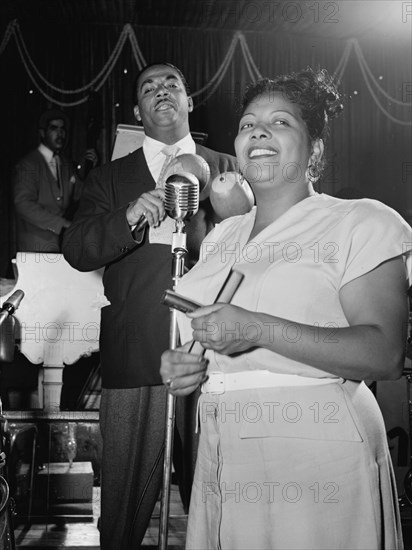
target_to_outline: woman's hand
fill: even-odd
[[[175,350],[167,350],[162,355],[160,372],[163,383],[167,386],[169,391],[174,395],[179,396],[189,395],[201,384],[207,380],[206,371],[208,362],[203,356],[187,353],[191,343],[188,343],[183,346]]]
[[[225,355],[242,352],[259,344],[259,337],[262,332],[260,325],[252,312],[239,307],[228,304],[217,303],[212,305],[199,308],[191,313],[187,313],[187,316],[192,319],[193,339],[201,343],[204,348],[213,350]]]

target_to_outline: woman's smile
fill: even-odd
[[[278,154],[278,151],[273,148],[268,146],[262,147],[254,146],[249,149],[249,151],[248,155],[250,159],[253,159],[263,157],[270,157],[274,156]]]

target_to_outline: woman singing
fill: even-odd
[[[411,228],[395,211],[374,199],[342,200],[315,191],[313,185],[321,175],[328,122],[342,111],[341,97],[326,71],[306,71],[258,81],[246,91],[235,147],[241,170],[253,189],[257,205],[246,215],[229,218],[216,226],[203,243],[198,264],[179,282],[179,293],[206,305],[179,319],[182,343],[194,338],[207,350],[204,358],[188,353],[189,345],[164,353],[160,374],[174,395],[186,395],[202,384],[199,406],[200,442],[188,524],[187,549],[302,549],[402,549],[402,542],[396,490],[383,419],[377,403],[363,380],[398,379],[402,373],[408,312],[407,293],[411,275]],[[230,304],[213,303],[232,268],[245,276]]]

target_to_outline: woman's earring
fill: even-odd
[[[311,161],[306,170],[306,171],[305,175],[307,180],[312,184],[314,184],[319,180],[320,176],[319,163],[317,159],[311,159]]]

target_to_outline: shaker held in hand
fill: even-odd
[[[226,172],[219,175],[212,181],[210,191],[210,201],[215,212],[222,220],[237,215],[241,215],[250,211],[254,204],[254,195],[248,183],[239,172]]]
[[[170,175],[188,172],[196,176],[199,181],[199,200],[202,201],[208,196],[211,173],[209,165],[205,159],[197,154],[184,153],[175,157],[167,168],[166,180]]]

